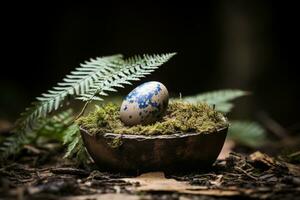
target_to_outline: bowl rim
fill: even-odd
[[[214,131],[210,132],[205,131],[201,132],[197,132],[179,133],[181,132],[176,133],[161,135],[151,135],[131,134],[126,134],[110,133],[98,134],[92,135],[94,134],[89,133],[89,131],[81,127],[79,127],[80,131],[85,133],[89,135],[90,136],[101,136],[104,138],[111,139],[115,138],[126,139],[145,140],[158,139],[168,139],[183,138],[192,136],[203,135],[216,134],[220,132],[225,131],[229,128],[229,122],[227,125]],[[224,121],[227,122],[229,121],[224,117]]]

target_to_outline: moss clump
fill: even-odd
[[[195,104],[191,104],[180,101],[174,101],[169,104],[166,114],[161,120],[149,125],[144,125],[126,126],[120,119],[119,114],[120,106],[110,103],[96,108],[96,110],[88,115],[78,119],[77,122],[81,127],[87,130],[92,134],[105,133],[130,134],[151,135],[157,135],[179,133],[197,132],[204,133],[209,133],[224,127],[228,126],[228,122],[224,121],[224,116],[220,112],[216,111],[211,107],[205,103]]]

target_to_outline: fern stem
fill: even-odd
[[[83,115],[89,103],[92,101],[96,94],[100,92],[100,91],[98,88],[97,90],[89,100],[87,101],[86,102],[83,107],[79,114],[74,118],[74,122],[76,120]]]
[[[36,102],[33,102],[31,107],[27,108],[21,115],[21,116],[17,121],[14,130],[18,135],[20,142],[11,142],[16,145],[5,146],[4,151],[9,146],[11,151],[7,151],[9,155],[16,153],[19,147],[24,143],[26,138],[31,138],[31,134],[37,132],[35,126],[39,125],[40,121],[38,120],[43,120],[52,112],[57,110],[64,105],[66,99],[69,98],[85,101],[85,103],[82,109],[75,119],[66,122],[67,125],[71,125],[78,118],[83,115],[89,103],[93,100],[103,100],[100,96],[108,96],[107,92],[116,92],[118,88],[122,88],[126,85],[130,85],[132,81],[137,81],[153,72],[153,71],[173,57],[177,53],[166,53],[168,54],[163,54],[136,56],[124,60],[122,55],[117,55],[102,57],[98,57],[90,60],[83,63],[63,79],[63,80],[50,90],[38,97]]]
[[[86,102],[83,107],[79,114],[74,118],[74,122],[76,120],[83,115],[88,105],[91,101],[92,100],[90,100]]]

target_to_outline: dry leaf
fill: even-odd
[[[135,186],[132,189],[136,191],[149,191],[147,192],[154,191],[175,192],[189,194],[198,194],[214,196],[233,196],[240,195],[239,191],[232,190],[210,189],[208,187],[202,186],[193,186],[186,182],[178,181],[174,179],[167,179],[164,174],[163,172],[149,172],[151,173],[146,173],[134,178],[126,178],[122,180],[124,180],[131,183],[139,183],[139,185]],[[221,181],[221,176],[220,179]]]
[[[220,186],[222,183],[222,181],[223,175],[217,175],[217,178],[214,180],[209,181],[210,183],[211,184],[216,186]]]
[[[267,166],[271,167],[277,164],[275,160],[267,155],[262,153],[258,151],[257,151],[253,153],[249,156],[251,158],[249,159],[256,162],[260,162],[266,165]]]
[[[96,194],[92,195],[86,195],[74,196],[70,196],[62,198],[60,199],[65,200],[138,200],[142,199],[140,197],[136,195],[120,194]]]
[[[296,176],[300,176],[300,166],[296,165],[281,161],[281,162],[274,159],[269,156],[258,151],[249,156],[252,161],[259,162],[269,167],[283,166],[288,168],[289,172],[293,175]]]

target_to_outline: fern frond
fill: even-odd
[[[41,127],[45,126],[50,121],[44,122],[39,120],[46,117],[51,112],[56,110],[63,105],[67,97],[80,99],[84,101],[99,100],[103,100],[100,96],[108,96],[107,92],[115,92],[119,88],[131,83],[131,81],[139,80],[152,72],[176,54],[174,53],[168,53],[170,54],[137,56],[124,60],[122,55],[116,55],[104,57],[98,57],[90,60],[82,64],[63,79],[63,82],[59,83],[46,93],[43,93],[41,97],[38,97],[36,102],[33,102],[31,107],[26,108],[25,112],[21,114],[21,117],[17,120],[14,131],[18,135],[13,135],[16,141],[15,146],[11,144],[11,150],[7,149],[9,143],[4,143],[4,150],[7,150],[7,156],[16,151],[18,145],[20,148],[34,139],[39,135],[47,133],[48,130],[44,131]],[[82,150],[76,143],[78,134],[67,132],[66,136],[76,140],[71,142],[65,138],[64,142],[69,145],[70,153],[76,146],[78,152],[82,152]],[[59,133],[66,130],[68,131],[75,130],[75,126],[69,126],[70,130],[63,126]],[[51,125],[46,128],[51,128],[55,128]],[[57,137],[62,136],[58,133]],[[61,117],[57,117],[56,119],[61,119]]]
[[[240,90],[226,89],[224,90],[220,90],[209,92],[204,93],[193,96],[190,96],[182,98],[182,100],[187,102],[192,103],[206,102],[207,104],[214,105],[216,106],[216,110],[226,113],[230,112],[233,107],[233,103],[229,102],[237,98],[247,95],[251,94],[250,93],[245,91]]]
[[[168,53],[170,54],[154,55],[148,55],[146,54],[141,57],[137,56],[126,59],[120,67],[110,73],[104,78],[98,79],[93,86],[91,86],[90,90],[86,93],[79,95],[78,99],[85,101],[94,100],[98,100],[99,96],[107,96],[106,92],[117,91],[116,88],[122,88],[126,85],[132,85],[131,81],[137,81],[146,76],[150,74],[161,65],[166,62],[176,54],[174,53]]]
[[[252,121],[231,121],[231,126],[230,124],[228,136],[235,141],[241,144],[252,147],[256,147],[260,146],[264,144],[266,140],[266,133],[264,129],[257,123]]]
[[[168,61],[171,57],[175,55],[173,52],[169,54],[155,55],[145,55],[141,57],[138,56],[124,60],[122,55],[116,55],[104,57],[99,57],[95,59],[91,59],[83,64],[81,64],[79,68],[77,68],[63,79],[63,82],[59,83],[46,93],[43,93],[42,96],[37,98],[38,101],[33,103],[31,107],[26,109],[24,113],[21,114],[21,118],[17,121],[16,126],[17,127],[16,132],[18,132],[19,128],[23,129],[27,129],[30,124],[35,120],[41,117],[46,117],[48,113],[58,109],[62,105],[67,97],[71,97],[83,100],[83,101],[98,100],[103,100],[98,96],[103,96],[107,95],[106,91],[116,91],[115,87],[122,87],[126,84],[130,84],[130,81],[138,80],[146,75],[150,74],[152,72],[162,64]]]
[[[7,158],[11,155],[16,155],[25,145],[34,143],[40,137],[45,137],[51,139],[55,139],[62,142],[64,136],[67,131],[70,124],[74,118],[72,110],[68,110],[52,117],[37,120],[31,127],[30,130],[20,129],[16,135],[16,133],[6,138],[0,147],[0,160],[3,160]]]
[[[26,133],[22,131],[23,132],[19,132],[19,134],[12,134],[12,135],[5,138],[0,147],[0,162],[7,159],[9,156],[18,154],[22,149],[23,149],[24,145],[32,143],[35,139],[36,138],[35,134],[31,133]]]
[[[85,164],[88,163],[89,157],[89,155],[88,155],[83,142],[78,125],[75,123],[68,127],[68,128],[64,133],[63,140],[63,144],[67,145],[67,148],[64,158],[70,158],[74,157],[76,158],[76,162],[79,163]]]
[[[69,158],[74,156],[75,155],[77,157],[88,157],[86,156],[79,155],[79,154],[85,153],[83,142],[81,137],[79,128],[77,124],[72,124],[64,135],[63,142],[63,144],[68,145],[64,158]]]
[[[82,64],[72,72],[63,79],[64,82],[59,83],[54,87],[46,93],[43,93],[42,96],[37,98],[37,102],[32,103],[32,106],[26,109],[24,113],[21,114],[21,118],[18,120],[16,125],[24,128],[36,119],[42,117],[46,117],[48,113],[57,109],[62,106],[67,96],[74,96],[86,93],[93,84],[100,78],[105,77],[107,73],[114,70],[114,68],[118,68],[123,62],[123,55],[112,55],[114,56],[100,57],[95,59],[91,59],[83,64]]]
[[[65,111],[64,111],[52,117],[44,119],[45,120],[41,119],[42,123],[38,123],[39,129],[35,130],[37,137],[45,137],[50,139],[54,139],[61,142],[62,141],[65,134],[68,133],[70,127],[74,119],[73,111],[70,109]]]

